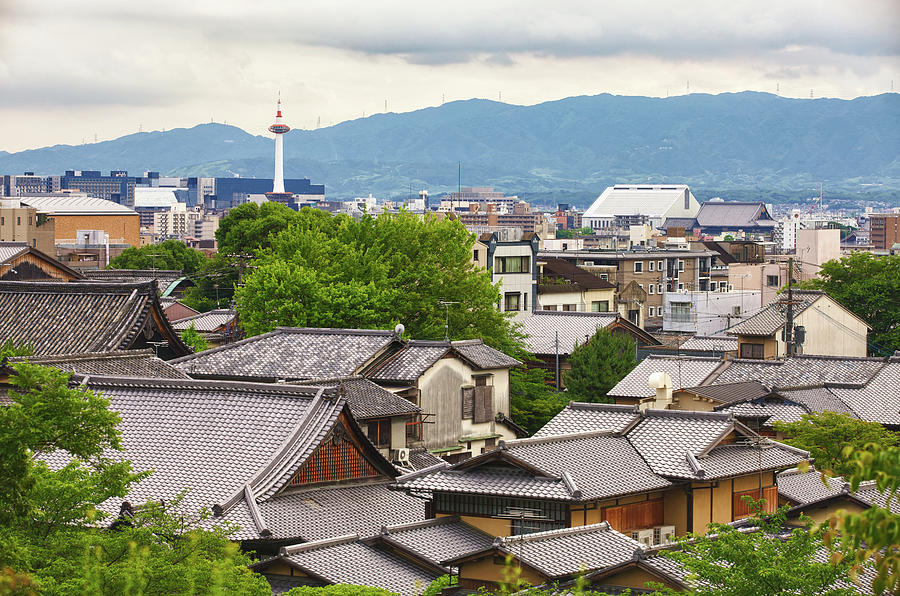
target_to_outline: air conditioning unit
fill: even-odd
[[[409,458],[410,452],[410,448],[400,448],[395,450],[393,461],[397,463],[408,467],[411,466]]]
[[[632,538],[643,545],[648,547],[653,546],[654,542],[654,529],[646,529],[644,530],[640,530],[632,533]]]
[[[676,538],[675,533],[675,526],[670,525],[668,526],[660,526],[655,530],[658,530],[659,535],[657,540],[657,544],[667,544],[675,542]]]

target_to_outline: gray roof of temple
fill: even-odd
[[[259,512],[274,540],[310,541],[323,539],[349,532],[370,536],[377,534],[383,526],[391,524],[419,522],[426,518],[425,501],[408,495],[402,491],[390,490],[387,481],[323,486],[311,489],[286,491],[258,504]],[[240,502],[220,520],[239,524],[242,528],[232,537],[237,540],[258,540],[260,536],[252,521],[247,522],[249,515],[246,502]]]
[[[8,265],[12,265],[14,260],[26,255],[30,255],[39,260],[46,262],[55,268],[63,271],[73,278],[78,280],[85,279],[83,273],[70,267],[59,261],[52,256],[48,255],[24,242],[10,242],[4,241],[0,243],[0,266]],[[15,279],[15,277],[10,278],[8,273],[3,276],[7,279]]]
[[[348,376],[356,374],[360,368],[398,339],[392,331],[318,328],[294,328],[280,327],[273,331],[175,360],[173,364],[193,377],[206,377],[303,380],[315,378]]]
[[[827,477],[823,480],[820,472],[811,467],[807,472],[801,472],[795,469],[787,470],[777,475],[776,479],[779,495],[801,506],[818,502],[843,495],[851,496],[861,502],[872,506],[885,507],[887,503],[887,493],[878,490],[875,481],[867,481],[860,483],[857,492],[851,492],[849,484],[842,477]],[[892,512],[900,514],[900,500],[894,496],[891,500],[890,508]]]
[[[703,336],[696,335],[681,344],[680,348],[686,350],[711,351],[735,351],[738,349],[737,338],[733,337]]]
[[[494,537],[461,521],[456,515],[406,524],[385,526],[381,531],[381,537],[437,565],[441,565],[445,561],[469,553],[488,548],[492,545]]]
[[[441,574],[438,570],[415,564],[407,558],[388,550],[369,545],[359,540],[359,536],[355,534],[282,548],[282,555],[278,559],[330,583],[379,587],[404,596],[417,595]],[[258,569],[265,567],[270,560],[253,566]]]
[[[357,420],[379,417],[401,416],[421,412],[420,408],[408,400],[395,394],[360,376],[331,379],[312,379],[308,381],[297,382],[292,384],[301,385],[327,387],[340,387],[342,394],[346,399],[353,415]]]
[[[641,398],[655,396],[655,390],[648,387],[649,376],[657,372],[667,372],[670,376],[675,390],[699,385],[715,371],[725,363],[721,359],[709,357],[668,356],[650,355],[642,361],[614,387],[609,392],[608,396]]]
[[[778,224],[769,215],[764,203],[760,202],[703,202],[696,216],[697,224],[702,227],[726,227],[731,229],[754,228],[758,227],[773,228]]]
[[[51,366],[63,371],[87,375],[96,375],[126,377],[185,379],[190,378],[186,374],[162,360],[154,356],[154,351],[150,348],[142,350],[126,350],[107,352],[91,352],[39,357],[17,357],[8,359],[10,364],[23,361],[39,365]]]
[[[580,573],[593,571],[619,564],[634,558],[636,554],[644,552],[641,544],[629,537],[612,529],[606,521],[598,524],[534,533],[521,536],[502,537],[495,540],[494,547],[505,553],[511,553],[522,562],[539,571],[545,576],[552,579],[568,577]]]
[[[766,360],[738,359],[730,360],[720,373],[707,379],[702,385],[730,383],[755,380],[770,388],[781,388],[806,387],[830,382],[843,383],[865,382],[884,366],[887,361],[883,358],[802,355],[782,360]]]
[[[184,274],[181,270],[165,270],[109,269],[101,269],[97,270],[87,270],[82,273],[89,280],[97,282],[121,282],[138,283],[155,282],[159,294],[164,293],[173,283],[182,278]]]
[[[535,437],[542,437],[576,433],[588,432],[607,429],[617,432],[623,432],[631,425],[642,418],[636,406],[629,405],[599,404],[579,402],[570,402],[565,408],[534,434]]]
[[[412,340],[406,342],[403,348],[383,362],[376,365],[365,373],[366,377],[382,381],[397,381],[407,383],[414,383],[437,361],[449,353],[456,353],[477,370],[517,367],[523,363],[485,344],[481,339],[448,342],[442,341]]]
[[[150,283],[30,282],[0,282],[0,342],[10,340],[17,344],[28,343],[33,347],[35,355],[69,354],[80,352],[97,352],[127,349],[139,341],[144,331],[157,332],[168,341],[168,349],[176,355],[189,354],[190,350],[180,339],[162,312],[155,291]]]
[[[670,482],[654,474],[626,438],[602,431],[596,432],[506,441],[495,450],[446,468],[439,467],[432,471],[425,470],[399,477],[398,483],[410,489],[485,494],[492,494],[575,501],[596,499],[667,488]]]
[[[237,316],[237,311],[230,309],[218,309],[194,315],[181,319],[172,322],[173,328],[179,331],[187,330],[193,324],[196,331],[210,333],[218,331],[223,327],[232,322]]]
[[[553,311],[537,311],[520,321],[523,331],[527,336],[525,341],[529,351],[538,355],[550,355],[556,353],[556,340],[558,332],[560,356],[569,356],[576,346],[584,343],[600,329],[617,323],[619,327],[627,329],[641,345],[659,345],[658,341],[649,334],[622,318],[616,313],[573,312]]]

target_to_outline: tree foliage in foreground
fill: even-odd
[[[863,449],[868,443],[877,443],[883,446],[895,446],[900,444],[900,438],[897,434],[887,430],[881,424],[859,420],[848,415],[825,411],[827,412],[802,415],[802,420],[791,423],[776,421],[774,425],[775,430],[785,434],[784,442],[809,452],[819,470],[834,476],[848,476],[858,470],[853,452]]]
[[[193,274],[201,268],[207,259],[204,253],[190,247],[178,240],[170,239],[157,244],[152,244],[140,247],[131,247],[127,249],[109,263],[109,269],[144,269],[181,270],[185,275]]]
[[[860,566],[874,560],[877,575],[873,587],[876,593],[900,593],[900,515],[891,512],[890,507],[900,501],[900,447],[882,445],[873,443],[856,452],[852,446],[846,447],[844,457],[849,459],[853,471],[845,477],[850,483],[852,491],[856,491],[864,480],[874,480],[876,486],[885,496],[885,507],[871,507],[859,513],[852,513],[845,510],[838,511],[837,516],[823,525],[826,542],[834,543],[853,565],[850,573],[857,573]]]
[[[636,366],[636,344],[630,336],[611,332],[607,329],[601,327],[590,339],[576,347],[569,359],[572,368],[564,374],[564,381],[571,400],[590,402],[603,402],[608,392]]]
[[[113,457],[121,447],[118,414],[109,410],[109,400],[83,387],[68,387],[69,375],[58,370],[23,363],[15,364],[8,404],[0,409],[0,545],[0,591],[49,594],[209,594],[213,593],[270,594],[266,580],[248,569],[251,560],[228,539],[226,528],[214,527],[209,531],[194,529],[199,520],[178,513],[179,500],[137,508],[133,516],[120,520],[110,529],[110,518],[99,510],[101,503],[126,497],[131,485],[147,475],[133,473],[129,462]]]
[[[869,334],[869,342],[881,347],[879,351],[883,356],[900,349],[900,277],[900,255],[876,256],[870,253],[860,252],[835,260],[826,262],[818,272],[818,278],[803,283],[801,287],[821,290],[868,323],[872,328]]]
[[[209,342],[197,331],[193,321],[189,327],[182,331],[181,336],[182,341],[187,345],[195,352],[200,352],[209,349]]]
[[[440,339],[445,336],[445,318],[449,316],[449,334],[452,339],[482,338],[489,345],[513,354],[520,348],[506,316],[497,310],[498,292],[487,272],[475,270],[472,259],[473,236],[459,222],[403,213],[354,219],[304,207],[283,231],[267,238],[270,245],[253,264],[254,268],[236,294],[237,308],[248,336],[269,331],[280,325],[296,326],[388,329],[401,322],[411,336],[420,339]],[[441,301],[453,302],[446,311]],[[248,236],[233,229],[231,235]]]

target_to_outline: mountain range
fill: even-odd
[[[718,95],[696,94],[664,98],[601,95],[572,97],[525,107],[478,99],[454,102],[406,113],[383,113],[314,130],[293,130],[285,136],[285,177],[304,177],[325,185],[327,195],[334,198],[374,195],[400,197],[426,187],[433,193],[456,189],[460,167],[462,185],[493,186],[510,194],[533,195],[556,192],[597,194],[612,183],[687,183],[694,186],[741,189],[806,190],[820,185],[851,191],[877,186],[900,191],[900,94],[888,94],[852,99],[791,99],[765,93],[745,92]],[[114,140],[78,146],[60,145],[14,153],[0,152],[0,173],[60,174],[69,169],[159,171],[164,175],[272,177],[272,137],[249,134],[238,127],[209,123],[190,128],[132,134]]]

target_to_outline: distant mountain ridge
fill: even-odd
[[[316,130],[292,130],[285,138],[285,175],[324,184],[328,196],[402,196],[426,187],[433,192],[457,187],[457,164],[462,164],[463,185],[491,185],[510,193],[549,191],[601,191],[607,184],[627,182],[683,182],[707,187],[793,189],[822,181],[829,187],[851,189],[864,182],[900,189],[900,94],[889,94],[853,99],[790,99],[764,93],[746,92],[716,95],[697,94],[666,98],[603,95],[572,97],[525,107],[475,99],[399,114],[379,114]],[[240,176],[271,177],[273,145],[270,137],[252,135],[237,127],[218,124],[202,124],[192,128],[134,134],[95,144],[76,146],[60,145],[15,153],[0,152],[0,172],[58,174],[67,169],[127,169],[131,174],[153,169],[169,175]]]

